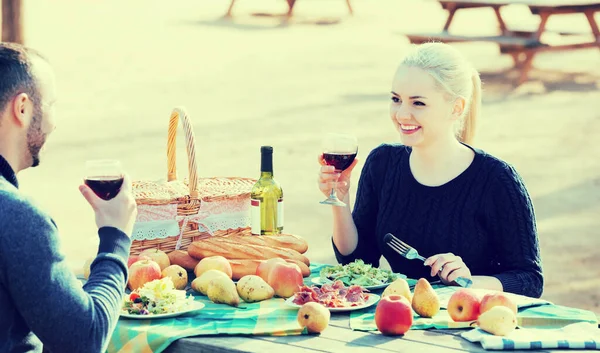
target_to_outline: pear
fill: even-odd
[[[396,294],[400,295],[406,298],[410,302],[412,301],[412,297],[411,293],[410,288],[406,280],[402,278],[398,278],[387,287],[383,292],[381,297],[390,296],[388,295]]]
[[[215,269],[211,269],[201,274],[203,275],[194,279],[191,284],[192,289],[204,295],[207,295],[208,288],[211,280],[216,277],[229,278],[224,272]]]
[[[319,333],[323,331],[328,326],[330,319],[331,312],[321,304],[316,302],[307,302],[300,308],[297,314],[297,320],[301,327],[306,327],[309,333]]]
[[[274,295],[274,289],[266,282],[260,277],[256,275],[246,275],[239,280],[236,286],[238,293],[243,300],[248,303],[257,302],[268,299],[272,298]]]
[[[88,280],[91,272],[91,264],[94,260],[96,258],[89,258],[85,261],[83,270],[84,274],[84,279]]]
[[[428,281],[424,278],[420,278],[417,283],[415,287],[412,302],[412,309],[422,317],[430,318],[436,315],[440,309],[440,302],[437,293],[433,289]]]
[[[240,298],[235,285],[233,281],[229,277],[217,276],[210,280],[207,291],[207,295],[209,299],[215,303],[221,303],[236,307],[240,304]]]
[[[517,324],[516,316],[512,310],[504,306],[495,306],[490,309],[479,316],[477,323],[482,330],[497,336],[505,336],[512,332],[516,328]]]
[[[161,274],[163,278],[168,277],[172,279],[175,289],[180,290],[185,289],[188,283],[188,278],[187,271],[179,265],[170,265],[163,270]]]

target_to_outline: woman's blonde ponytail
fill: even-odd
[[[471,77],[473,88],[469,107],[462,124],[462,129],[460,133],[459,140],[464,143],[469,145],[473,143],[478,118],[481,108],[481,80],[478,71],[474,69]]]

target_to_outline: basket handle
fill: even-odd
[[[177,180],[176,159],[176,146],[177,130],[179,119],[181,118],[185,135],[187,148],[190,196],[194,199],[198,199],[198,187],[197,164],[195,152],[195,138],[192,126],[185,108],[181,107],[176,107],[173,111],[170,117],[168,133],[167,155],[168,161],[168,173],[167,180],[170,181]]]

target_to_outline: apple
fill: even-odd
[[[209,256],[211,257],[206,257],[199,261],[194,270],[194,274],[199,277],[205,272],[211,269],[214,269],[223,272],[231,279],[233,274],[231,265],[225,257],[221,256]]]
[[[285,259],[279,258],[272,258],[265,261],[261,262],[258,266],[256,270],[256,275],[260,277],[266,282],[268,282],[268,279],[270,271],[275,263],[286,263]]]
[[[162,271],[161,275],[163,278],[170,277],[174,285],[175,289],[181,290],[186,288],[188,282],[188,278],[187,271],[182,267],[178,265],[170,265]]]
[[[158,249],[147,249],[143,251],[142,251],[139,256],[146,256],[157,263],[162,271],[163,270],[167,267],[170,266],[170,261],[168,255],[164,252]]]
[[[393,294],[381,298],[376,308],[375,317],[375,322],[378,329],[383,335],[401,335],[407,332],[413,324],[413,313],[410,302],[403,295]]]
[[[159,265],[155,261],[151,260],[141,260],[133,263],[129,269],[129,277],[128,284],[130,289],[133,290],[137,289],[141,287],[146,283],[150,282],[154,280],[162,278],[161,270]]]
[[[476,293],[471,290],[462,288],[458,290],[450,297],[447,308],[448,313],[455,322],[473,321],[477,319],[480,313],[480,298]]]
[[[320,333],[328,326],[331,314],[329,310],[319,303],[313,302],[306,302],[299,310],[297,316],[297,320],[301,327],[306,327],[309,333]]]
[[[286,263],[275,263],[270,271],[267,283],[272,287],[276,295],[283,298],[289,298],[297,292],[304,283],[302,273],[298,265],[297,264],[284,262]]]
[[[505,306],[510,309],[511,309],[514,314],[517,315],[518,310],[516,302],[503,292],[497,292],[495,293],[491,293],[485,294],[481,300],[480,307],[480,313],[482,314],[490,309],[495,306]]]
[[[128,259],[127,267],[129,268],[134,263],[141,260],[153,260],[149,257],[144,255],[130,255]]]

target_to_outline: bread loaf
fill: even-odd
[[[188,248],[189,255],[199,260],[205,257],[220,255],[228,259],[244,259],[265,260],[270,258],[279,257],[286,259],[296,260],[304,263],[308,266],[310,263],[307,257],[292,249],[289,249],[249,244],[241,244],[230,238],[220,237],[214,237],[193,242]]]
[[[228,259],[232,269],[232,280],[238,280],[243,277],[247,275],[255,275],[258,266],[263,260],[236,259],[235,259]]]
[[[258,267],[260,263],[261,263],[267,260],[235,259],[228,259],[231,266],[233,275],[232,276],[232,280],[238,280],[243,277],[247,275],[255,275]],[[310,270],[308,266],[303,262],[295,260],[285,260],[289,263],[293,263],[299,266],[304,278],[310,276]]]
[[[193,258],[185,251],[179,250],[175,250],[167,254],[169,258],[171,264],[178,265],[189,271],[193,271],[197,264],[198,264],[199,260]]]
[[[240,235],[238,234],[224,236],[241,244],[249,244],[283,248],[292,249],[302,254],[308,250],[308,244],[306,240],[298,236],[289,234],[273,235],[260,236],[244,235]]]

